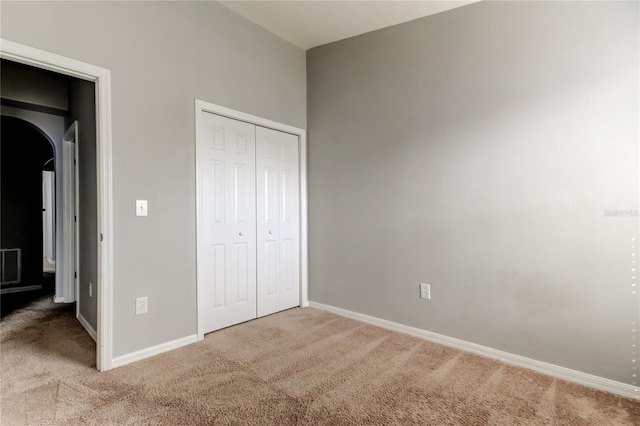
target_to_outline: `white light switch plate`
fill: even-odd
[[[147,200],[136,200],[136,216],[148,216]]]

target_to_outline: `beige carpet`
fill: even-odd
[[[640,402],[589,389],[525,370],[313,309],[294,309],[210,334],[201,342],[143,361],[104,373],[94,372],[95,344],[74,319],[72,308],[51,304],[47,298],[7,316],[1,323],[1,423],[5,425],[84,424],[142,424],[197,425],[205,424],[304,425],[408,424],[441,425],[640,425]]]

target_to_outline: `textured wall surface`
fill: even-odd
[[[310,230],[310,299],[615,380],[633,384],[632,342],[640,304],[631,284],[638,282],[631,263],[638,236],[639,152],[638,115],[639,35],[638,2],[482,2],[307,51]],[[431,283],[432,301],[419,299],[418,283]],[[617,209],[622,216],[607,216]]]

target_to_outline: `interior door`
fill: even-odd
[[[300,305],[299,287],[300,281],[299,181],[298,136],[257,126],[256,131],[257,209],[257,237],[258,243],[257,252],[259,273],[257,283],[258,301],[257,305],[258,317]]]
[[[255,154],[255,126],[209,113],[201,112],[198,158],[199,217],[198,222],[198,271],[199,289],[198,300],[205,333],[256,318],[256,261]]]
[[[62,175],[63,183],[62,199],[63,205],[63,237],[62,246],[63,250],[62,261],[62,272],[56,266],[56,288],[58,288],[57,280],[61,278],[62,282],[63,295],[56,294],[56,301],[61,299],[66,303],[79,302],[77,287],[79,272],[79,258],[78,243],[79,235],[77,227],[77,205],[78,201],[76,171],[76,157],[78,142],[78,121],[74,122],[65,133],[63,140],[63,171]],[[76,307],[77,312],[79,308],[79,303]],[[56,265],[60,265],[59,260]]]

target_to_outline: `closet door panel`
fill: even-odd
[[[258,274],[257,283],[258,317],[299,305],[299,193],[298,152],[298,137],[293,135],[257,126],[256,131],[257,207],[257,262]]]
[[[198,226],[198,281],[204,285],[199,285],[198,301],[206,333],[248,320],[256,317],[256,277],[255,126],[202,111],[198,152],[199,217]]]

